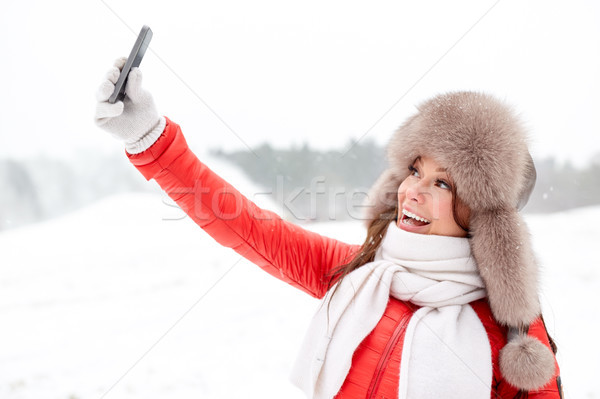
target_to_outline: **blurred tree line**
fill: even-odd
[[[266,143],[250,151],[233,151],[213,150],[211,154],[230,160],[241,168],[251,180],[267,188],[276,202],[284,205],[285,216],[291,219],[320,221],[335,220],[345,220],[356,218],[360,212],[360,204],[366,197],[369,188],[386,167],[385,149],[372,141],[365,140],[358,142],[351,141],[341,150],[321,151],[309,148],[308,144],[287,149],[275,149]],[[535,160],[537,172],[537,182],[529,202],[522,212],[529,213],[544,213],[560,211],[578,207],[600,204],[600,154],[594,157],[586,168],[577,169],[568,162],[560,163],[553,158]]]
[[[0,231],[52,218],[75,210],[106,196],[118,193],[136,191],[149,191],[156,188],[149,186],[145,180],[129,163],[122,153],[109,156],[92,153],[80,154],[80,159],[68,161],[43,157],[25,160],[0,159]]]
[[[269,194],[286,219],[299,222],[359,219],[362,211],[361,206],[371,186],[386,166],[385,150],[369,139],[358,142],[350,141],[341,149],[324,151],[310,148],[307,144],[280,149],[264,144],[250,151],[240,150],[236,151],[210,150],[211,154],[227,160],[238,166],[256,184],[264,188],[261,194]],[[59,216],[112,194],[136,191],[157,191],[157,186],[146,181],[121,153],[108,156],[92,153],[81,155],[81,159],[69,161],[44,158],[25,160],[0,159],[0,231]],[[536,187],[524,212],[543,213],[600,204],[600,154],[584,168],[575,168],[569,163],[560,163],[552,158],[535,160],[538,175]]]
[[[570,162],[558,163],[553,157],[534,161],[537,171],[537,182],[528,204],[523,211],[534,213],[544,213],[553,212],[575,208],[600,204],[600,153],[592,158],[587,167],[583,168],[575,168]]]
[[[211,151],[211,155],[225,158],[241,168],[253,182],[265,188],[284,213],[283,217],[296,221],[313,221],[346,220],[360,218],[362,204],[370,187],[386,165],[383,149],[371,140],[349,141],[344,148],[324,151],[311,149],[307,143],[285,149],[277,149],[266,143],[250,151],[243,150],[228,152],[219,149]]]

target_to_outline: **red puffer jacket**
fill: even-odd
[[[155,179],[171,198],[202,228],[221,244],[234,250],[274,276],[318,298],[323,298],[328,288],[327,273],[337,266],[349,262],[359,248],[309,231],[283,220],[275,213],[259,208],[198,160],[188,147],[178,125],[167,119],[165,131],[155,144],[143,153],[134,155],[128,154],[129,159],[148,180]],[[391,298],[386,311],[375,328],[354,353],[351,370],[336,398],[397,398],[400,361],[405,329],[416,306]],[[514,398],[518,392],[504,381],[498,366],[498,355],[506,340],[506,331],[494,321],[487,301],[479,300],[471,304],[485,326],[492,350],[493,374],[492,398]],[[556,376],[541,390],[529,393],[529,398],[559,398],[558,365],[556,365]],[[531,326],[529,332],[549,347],[549,341],[543,322],[539,320]]]

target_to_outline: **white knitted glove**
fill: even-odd
[[[137,68],[133,68],[129,74],[125,91],[126,95],[123,101],[118,101],[112,105],[107,101],[113,92],[121,70],[126,62],[126,58],[120,58],[115,62],[114,67],[109,70],[106,76],[106,80],[101,84],[97,92],[96,98],[98,102],[96,108],[95,121],[97,125],[125,143],[126,151],[131,154],[141,153],[150,147],[161,136],[167,122],[164,117],[159,117],[152,97],[149,92],[142,89],[142,72]]]

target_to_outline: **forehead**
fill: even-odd
[[[415,159],[414,164],[416,164],[429,169],[435,169],[436,172],[447,172],[447,169],[445,168],[440,164],[433,158],[425,156],[420,156]]]

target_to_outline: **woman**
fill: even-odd
[[[271,274],[324,301],[314,317],[292,374],[292,380],[312,398],[458,398],[517,397],[560,398],[560,373],[553,352],[555,348],[546,331],[537,295],[537,268],[525,226],[517,211],[527,200],[535,182],[535,172],[520,123],[505,105],[486,95],[466,92],[451,93],[430,99],[398,129],[388,146],[389,167],[377,181],[369,194],[367,218],[368,235],[363,246],[353,246],[305,230],[257,207],[204,165],[190,151],[178,125],[157,114],[151,95],[141,88],[141,72],[136,68],[130,73],[124,102],[107,103],[124,62],[121,58],[109,72],[97,95],[96,123],[125,142],[128,158],[148,180],[154,178],[191,218],[221,244],[232,248]]]

